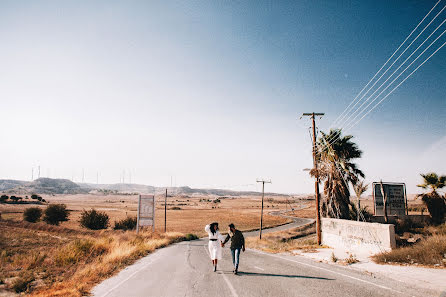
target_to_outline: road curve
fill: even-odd
[[[194,241],[178,243],[159,250],[139,260],[133,265],[128,267],[115,276],[106,280],[94,288],[93,295],[98,297],[181,296],[230,296],[234,297],[253,296],[272,296],[276,297],[291,296],[319,297],[324,296],[387,296],[391,297],[408,296],[437,296],[437,294],[409,286],[393,280],[375,277],[346,268],[333,265],[315,262],[303,257],[286,254],[269,254],[249,249],[241,255],[240,275],[232,275],[232,266],[230,253],[228,248],[224,248],[223,260],[219,262],[218,272],[213,272],[207,249],[207,239],[200,239]]]

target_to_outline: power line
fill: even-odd
[[[400,45],[387,60],[375,74],[364,87],[356,96],[343,112],[342,111],[341,115],[336,118],[330,127],[337,123],[338,120],[342,120],[345,116],[342,115],[346,112],[347,114],[349,111],[348,109],[359,96],[367,87],[373,80],[378,74],[393,57],[418,28],[430,14],[441,1],[442,0],[438,0],[438,1],[432,8],[424,17],[412,31],[405,39]],[[342,118],[340,117],[343,116]]]
[[[366,116],[372,111],[381,103],[391,94],[414,73],[425,63],[434,55],[443,47],[446,45],[446,42],[445,42],[433,53],[421,64],[414,70],[402,81],[393,89],[383,98],[371,109],[365,114],[356,122],[348,129],[350,129],[354,126],[356,125]]]
[[[337,140],[342,130],[350,130],[356,125],[367,115],[373,110],[392,93],[414,73],[442,48],[445,44],[442,45],[436,50],[424,61],[413,71],[406,77],[380,101],[372,109],[367,112],[357,121],[353,123],[354,120],[359,117],[362,113],[366,111],[369,106],[379,98],[397,79],[431,47],[434,43],[446,33],[445,29],[439,36],[412,61],[395,79],[391,82],[362,110],[351,120],[343,127],[333,135],[326,140],[326,144],[321,148],[319,148],[319,153]],[[412,56],[419,48],[423,44],[427,41],[438,28],[446,22],[446,19],[441,24],[411,55]],[[371,97],[369,97],[364,103],[368,102]],[[408,60],[406,59],[403,63],[397,70]],[[389,77],[390,78],[396,71]],[[380,88],[376,89],[379,90]]]
[[[384,83],[380,85],[380,87],[373,92],[371,96],[368,97],[355,112],[359,110],[364,104],[368,102],[373,95],[395,74],[419,49],[446,21],[446,19],[422,42],[417,48],[392,74],[388,77]],[[374,100],[380,96],[383,92],[393,84],[396,80],[400,76],[415,62],[416,62],[418,58],[438,40],[446,31],[446,30],[445,30],[416,58],[390,83],[387,86],[384,90],[380,92]],[[366,107],[361,111],[352,119],[348,122],[347,120],[344,124],[344,127],[346,127],[360,115],[367,107]]]
[[[341,114],[330,126],[330,128],[336,123],[339,121],[343,121],[341,127],[346,124],[346,123],[351,117],[354,114],[364,105],[364,103],[344,120],[348,113],[352,111],[355,107],[365,96],[399,59],[407,50],[432,23],[443,11],[446,7],[446,6],[441,9],[435,16],[424,28],[417,36],[406,48],[399,56],[375,82],[361,97],[353,106],[351,106],[356,100],[362,92],[371,82],[398,51],[416,30],[424,21],[435,8],[442,0],[439,0],[425,16],[412,31],[406,38],[403,42],[372,78],[367,84]],[[443,23],[434,30],[434,32],[422,43],[424,44],[429,38]],[[331,138],[337,138],[339,133],[335,133]],[[416,51],[416,50],[410,55],[412,56]],[[404,64],[403,62],[398,69]],[[378,91],[376,90],[371,96]],[[386,81],[388,81],[389,77]],[[330,141],[331,139],[327,140]]]
[[[361,108],[377,91],[394,75],[418,50],[444,23],[446,20],[445,20],[412,52],[408,58],[406,58],[404,62],[400,64],[400,66],[381,84],[363,103],[352,113],[349,116],[343,123],[342,126],[345,126],[348,122],[348,121],[357,111],[361,109]],[[418,38],[424,31],[446,7],[446,6],[445,6],[418,35],[409,45],[400,55],[379,78],[372,87],[381,79],[394,64]],[[357,102],[358,103],[361,101],[363,97]],[[368,92],[372,89],[368,89],[370,90],[366,92]]]

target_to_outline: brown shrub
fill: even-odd
[[[446,267],[446,235],[433,235],[412,246],[400,248],[373,256],[373,260],[378,263],[389,263],[412,264],[418,264],[430,266],[439,266]]]

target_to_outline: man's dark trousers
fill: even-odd
[[[232,260],[235,270],[238,270],[239,261],[240,251],[241,253],[241,248],[237,248],[233,249],[231,247],[231,252]]]

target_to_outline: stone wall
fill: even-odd
[[[337,219],[325,218],[321,218],[322,238],[322,242],[323,244],[336,249],[342,249],[349,252],[373,254],[391,250],[396,247],[394,225],[390,224],[371,223]]]

